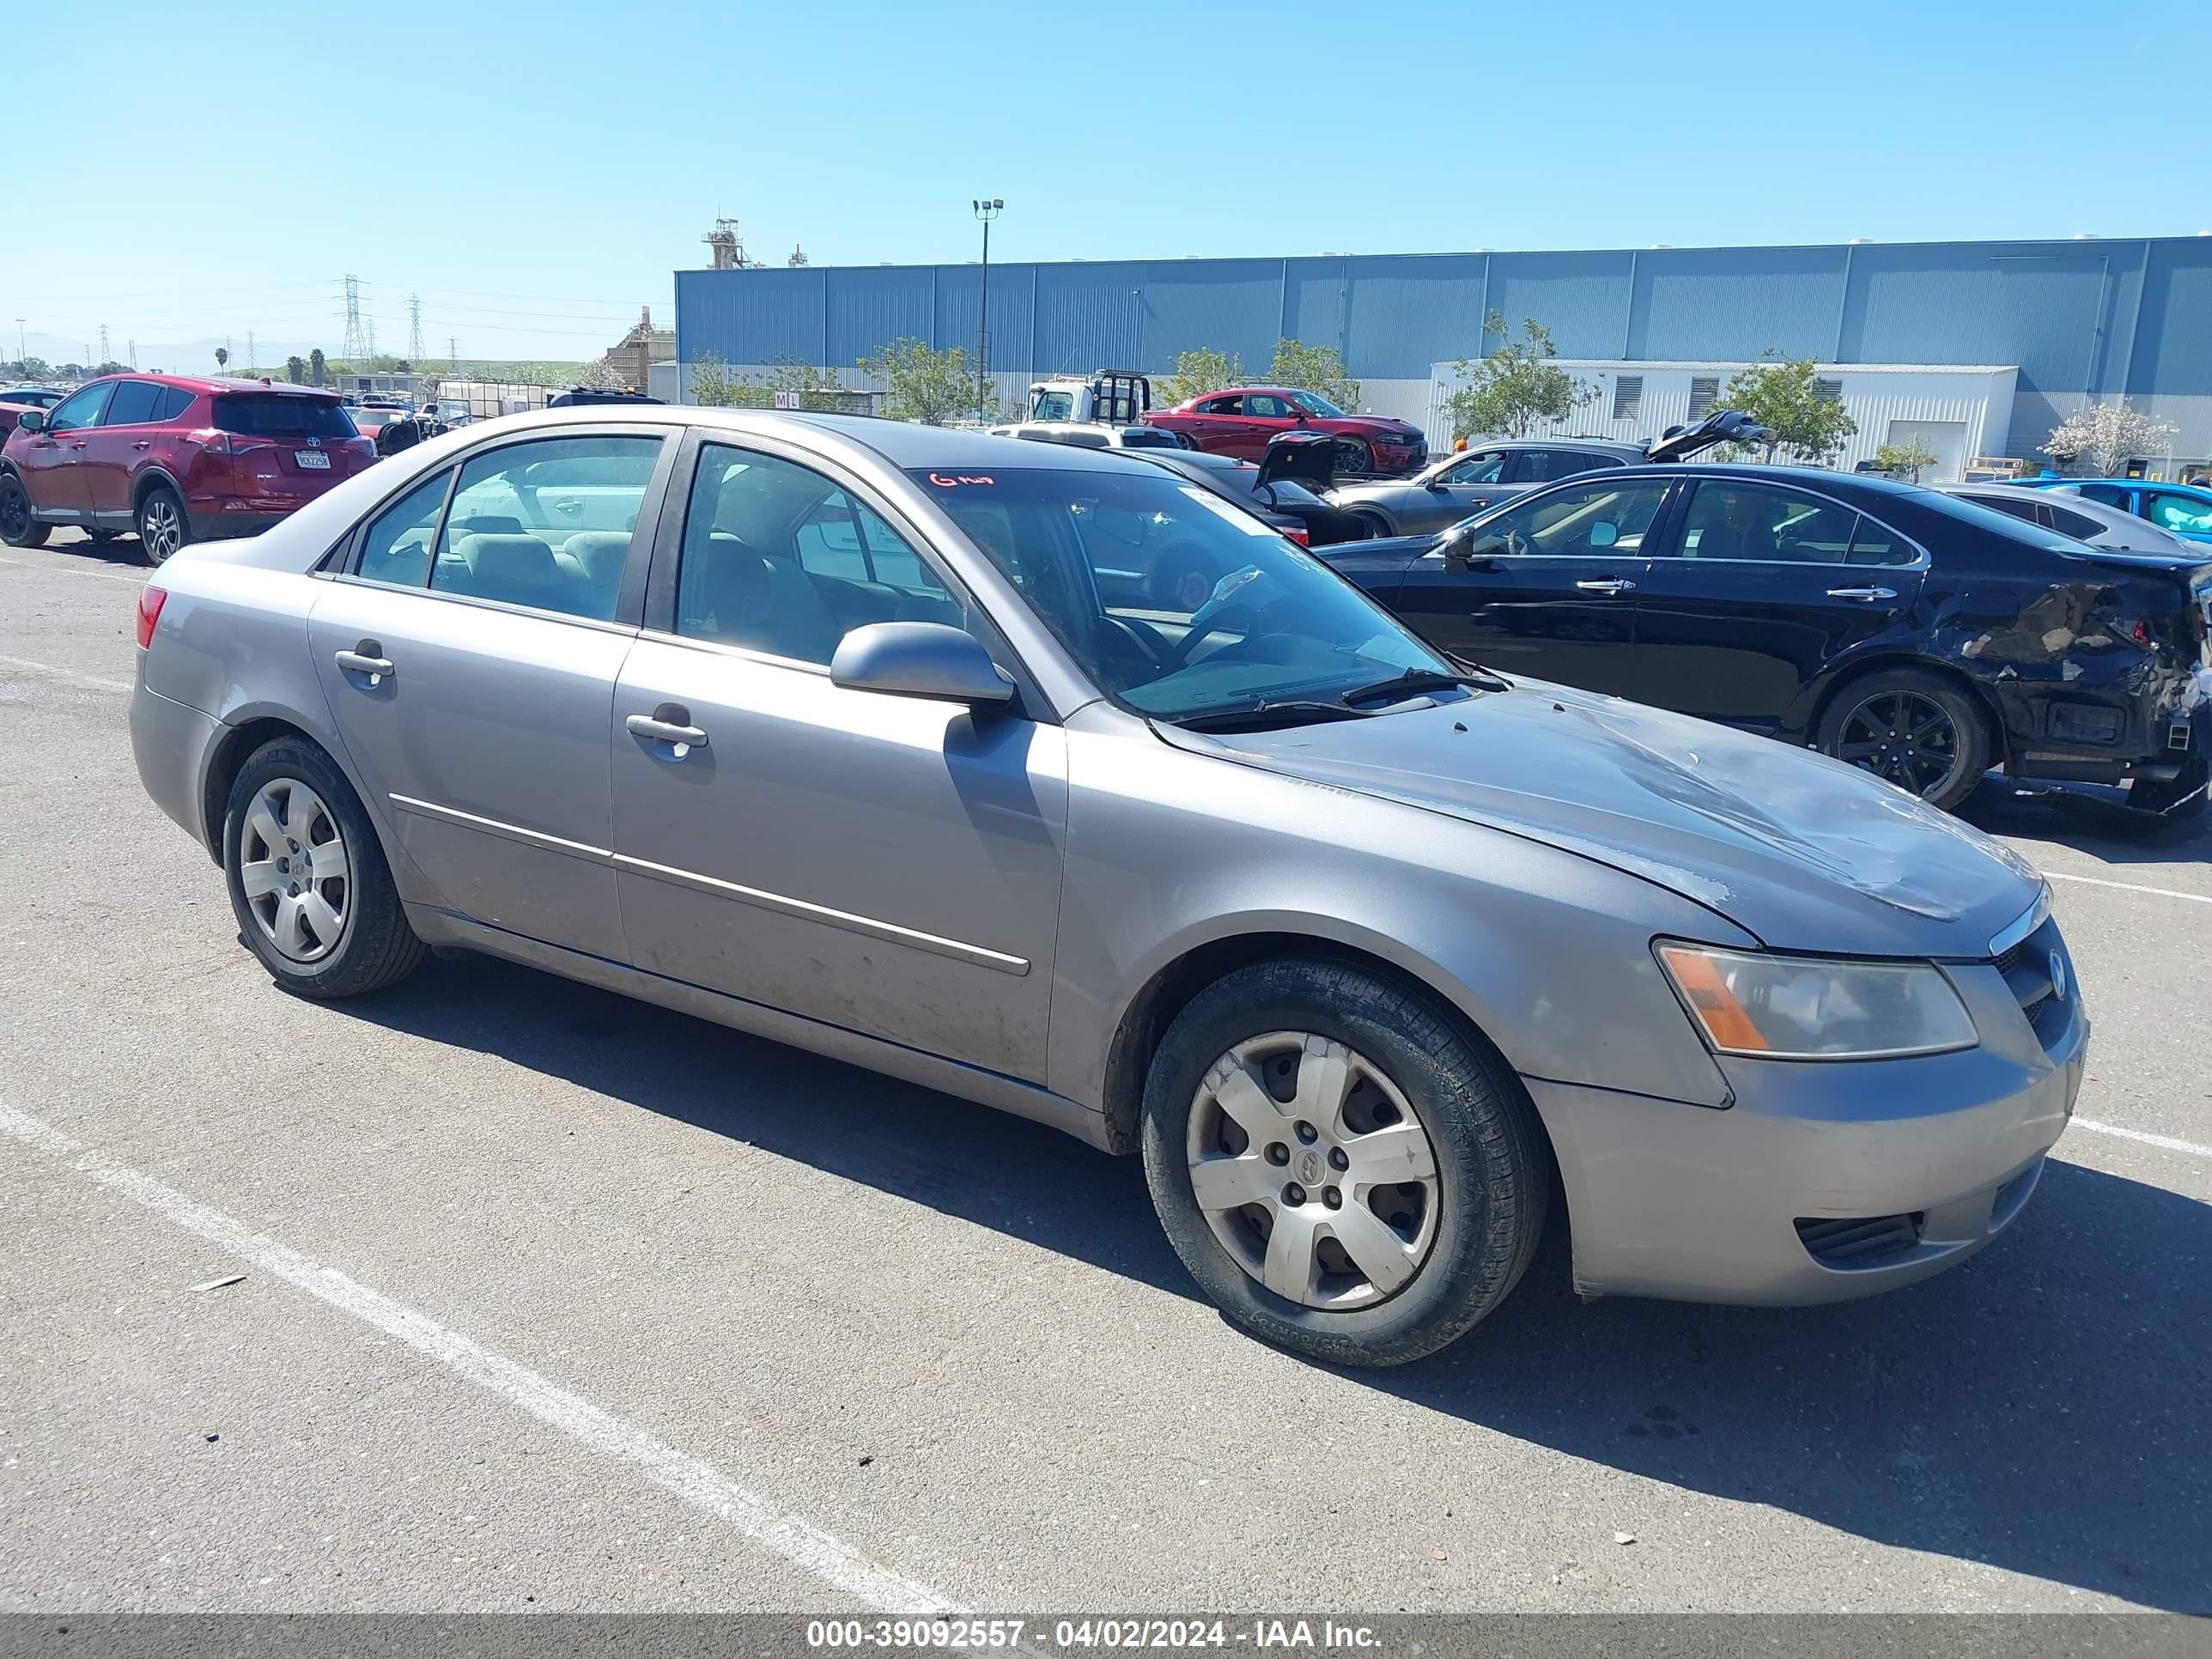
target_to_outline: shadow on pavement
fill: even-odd
[[[2178,863],[2212,860],[2212,817],[2201,817],[2194,823],[2177,823],[2129,808],[2123,790],[2090,786],[2036,787],[2010,784],[1992,775],[1959,809],[1958,816],[1987,834],[2059,842],[2110,864]]]
[[[1736,1310],[1626,1300],[1581,1304],[1572,1293],[1564,1238],[1554,1239],[1504,1308],[1452,1350],[1399,1371],[1344,1373],[1363,1385],[1528,1442],[1680,1487],[1794,1513],[1859,1538],[2033,1576],[2168,1611],[2212,1614],[2212,1206],[2160,1188],[2055,1161],[2021,1221],[1979,1257],[1931,1281],[1871,1301],[1808,1310]],[[487,1053],[1187,1297],[1196,1294],[1158,1227],[1135,1160],[1108,1158],[1042,1127],[555,977],[489,961],[434,964],[388,994],[330,1006],[386,1026]]]

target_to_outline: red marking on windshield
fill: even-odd
[[[995,480],[989,475],[968,475],[947,476],[933,472],[927,474],[928,481],[933,485],[942,488],[948,488],[961,485],[993,485]]]

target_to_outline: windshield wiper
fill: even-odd
[[[1302,699],[1269,700],[1240,708],[1203,711],[1175,719],[1168,722],[1187,730],[1206,732],[1256,728],[1273,725],[1288,726],[1367,717],[1369,712],[1335,703]]]
[[[1340,701],[1348,707],[1372,699],[1408,696],[1425,691],[1462,686],[1496,692],[1510,690],[1509,683],[1495,674],[1478,669],[1465,672],[1449,673],[1430,669],[1418,668],[1344,692]]]

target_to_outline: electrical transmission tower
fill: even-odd
[[[99,365],[103,366],[112,360],[108,328],[104,323],[100,329],[100,350]]]
[[[359,281],[356,276],[349,273],[344,278],[345,310],[343,354],[348,362],[358,364],[372,354],[373,349],[363,330],[359,296]]]
[[[410,325],[408,357],[410,364],[418,364],[423,356],[423,341],[422,329],[422,304],[418,294],[410,294],[409,303]]]
[[[459,370],[459,362],[457,347],[457,337],[448,337],[449,367],[457,374]]]

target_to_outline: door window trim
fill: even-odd
[[[1653,483],[1662,490],[1661,499],[1644,532],[1642,543],[1636,549],[1568,549],[1499,555],[1504,568],[1534,559],[1596,559],[1618,562],[1672,556],[1653,552],[1654,545],[1669,545],[1678,503],[1686,496],[1683,486],[1692,481],[1672,476],[1655,477],[1649,475],[1617,481],[1621,484]],[[1555,490],[1592,486],[1600,482],[1588,474],[1577,474],[1547,483],[1532,491],[1508,498],[1493,511],[1496,517],[1536,504]],[[1443,559],[1446,556],[1439,550],[1423,554],[1423,559]]]
[[[695,424],[684,432],[677,465],[678,478],[671,480],[650,551],[638,632],[643,639],[737,657],[762,665],[805,672],[828,681],[830,666],[726,641],[703,639],[678,631],[677,601],[684,537],[702,451],[709,446],[753,451],[812,471],[883,520],[961,606],[968,629],[1016,680],[1017,696],[1006,713],[1038,725],[1060,725],[1060,714],[999,624],[934,543],[896,503],[841,462],[773,431]]]
[[[440,464],[447,470],[447,489],[432,533],[434,550],[443,533],[464,469],[474,460],[507,449],[544,441],[606,437],[648,437],[660,441],[660,450],[640,502],[637,520],[618,587],[614,617],[604,619],[440,589],[431,585],[434,556],[421,587],[407,587],[361,577],[357,573],[369,528],[425,481],[432,469],[412,474],[378,501],[325,556],[317,573],[347,584],[557,621],[627,635],[638,632],[652,550],[665,514],[667,495],[688,431],[678,426],[632,422],[594,423],[492,436],[452,453]]]
[[[1907,562],[1873,565],[1820,560],[1785,559],[1684,559],[1679,551],[1679,533],[1671,533],[1662,544],[1668,550],[1646,556],[1686,563],[1739,564],[1798,568],[1909,571],[1927,571],[1932,561],[1925,545],[1864,508],[1822,491],[1793,483],[1786,488],[1855,516],[1851,541],[1856,541],[1857,520],[1863,519],[1914,550],[1915,559]],[[1686,486],[1729,483],[1779,492],[1785,488],[1761,478],[1705,477],[1679,480]],[[1681,496],[1683,514],[1694,493],[1694,488],[1686,488]],[[1679,532],[1679,525],[1669,525],[1670,532]]]

